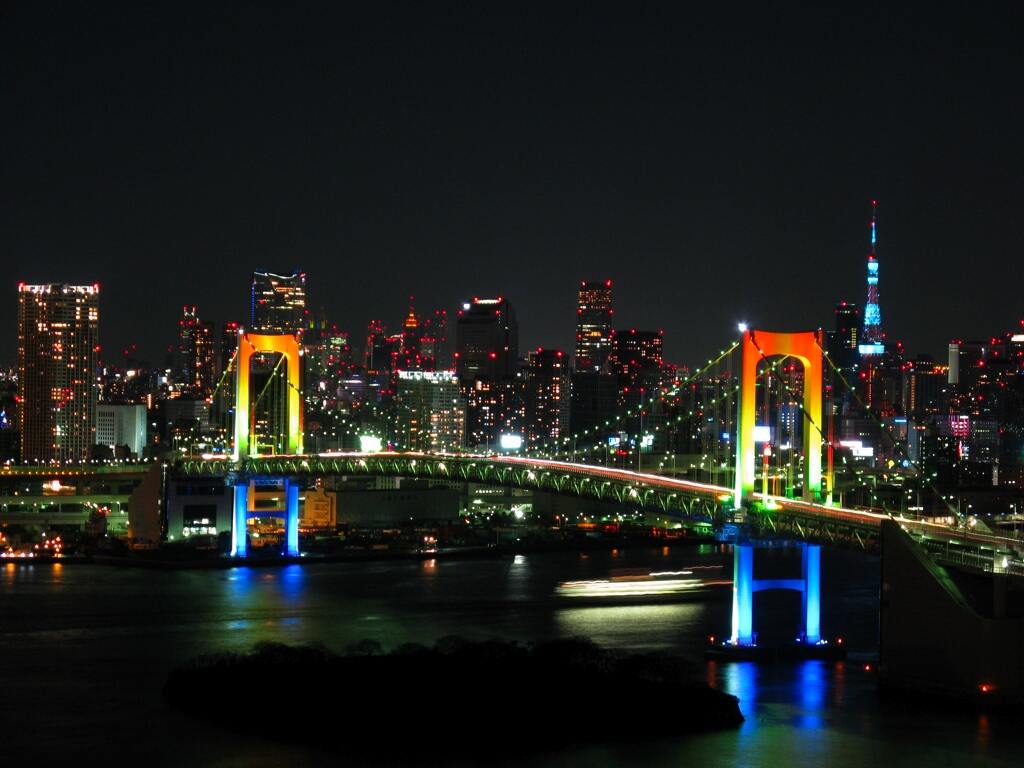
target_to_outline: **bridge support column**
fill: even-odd
[[[804,544],[802,556],[802,574],[804,585],[803,593],[804,641],[811,644],[816,644],[821,641],[820,624],[820,572],[821,552],[820,545],[814,544]]]
[[[802,641],[815,646],[821,641],[820,618],[820,570],[821,554],[820,545],[804,543],[800,545],[802,558],[802,573],[800,579],[754,579],[754,545],[736,543],[733,549],[734,559],[731,646],[754,646],[753,617],[753,594],[758,591],[778,589],[798,591],[802,593]]]
[[[286,501],[285,516],[286,552],[287,556],[299,556],[299,486],[297,482],[287,478],[284,482],[284,489]]]
[[[734,547],[733,601],[731,643],[735,645],[753,645],[753,638],[752,618],[753,612],[753,547],[748,544],[737,544]]]
[[[242,483],[236,482],[233,487],[234,498],[233,502],[231,556],[243,558],[247,556],[247,533],[248,499],[249,486],[247,482]]]

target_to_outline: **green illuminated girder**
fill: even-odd
[[[300,476],[334,474],[352,474],[417,477],[445,476],[498,486],[541,490],[607,501],[612,500],[628,506],[676,515],[703,525],[722,517],[719,501],[702,493],[683,490],[671,491],[644,483],[586,476],[581,473],[554,471],[544,466],[504,465],[500,462],[476,458],[447,457],[441,458],[384,455],[333,457],[278,456],[272,457],[247,456],[236,462],[184,460],[177,466],[185,475],[217,475],[238,477],[267,476]]]

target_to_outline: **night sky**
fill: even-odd
[[[942,354],[950,337],[983,337],[1007,330],[1024,315],[1020,278],[1024,237],[1023,24],[1004,7],[981,3],[902,10],[851,2],[841,9],[682,3],[597,9],[597,5],[400,4],[342,4],[286,11],[244,4],[212,11],[206,3],[108,9],[7,2],[0,13],[0,86],[2,90],[0,248],[8,301],[0,302],[1,360],[14,363],[17,282],[101,282],[101,339],[107,352],[136,341],[154,363],[174,336],[182,304],[197,304],[204,319],[245,319],[251,270],[307,271],[310,299],[360,343],[371,316],[398,325],[413,292],[420,310],[454,306],[475,295],[506,295],[518,309],[522,346],[573,346],[575,292],[580,278],[614,278],[618,321],[623,327],[664,328],[669,359],[691,364],[725,345],[739,320],[778,331],[830,326],[836,300],[863,302],[870,198],[878,197],[883,325],[910,350]]]

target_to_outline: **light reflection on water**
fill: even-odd
[[[670,633],[687,633],[699,626],[702,618],[705,614],[705,606],[693,602],[658,605],[617,606],[594,606],[557,609],[555,613],[556,635],[561,636],[580,636],[587,637],[602,646],[650,650],[664,648],[663,638]]]
[[[149,727],[162,717],[158,693],[169,667],[197,653],[248,648],[256,641],[320,642],[336,650],[368,637],[390,648],[405,642],[431,643],[446,634],[525,641],[582,635],[612,649],[676,651],[698,661],[708,634],[721,634],[730,621],[727,589],[693,602],[627,606],[575,606],[554,599],[555,586],[565,580],[607,578],[615,568],[647,567],[670,572],[701,562],[721,564],[721,548],[657,549],[603,552],[532,554],[499,560],[426,560],[168,573],[76,566],[5,565],[0,573],[3,625],[0,629],[0,658],[6,659],[9,706],[0,705],[0,713],[13,732],[34,698],[63,701],[67,722],[51,712],[56,732],[63,726],[85,727],[95,711],[96,732],[115,717],[143,750],[166,735]],[[708,662],[704,668],[707,681],[737,696],[747,721],[740,729],[622,752],[610,748],[578,749],[567,756],[537,759],[537,765],[649,763],[711,765],[740,764],[862,764],[867,754],[880,763],[960,765],[964,759],[1006,754],[1007,733],[987,717],[948,715],[928,724],[901,709],[882,710],[874,694],[874,678],[857,662],[835,665],[815,661],[776,666]],[[823,621],[845,634],[858,651],[870,650],[871,633],[850,636],[856,625],[872,626],[877,609],[875,587],[861,583],[878,563],[854,559],[830,565],[829,554],[822,565],[835,569],[840,591],[830,592],[827,578]],[[103,708],[90,708],[97,681],[123,677],[130,682]],[[214,750],[198,739],[192,765],[226,756],[245,762],[260,748],[252,745],[244,754]]]

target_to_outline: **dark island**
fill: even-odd
[[[528,646],[498,641],[473,642],[445,637],[432,648],[411,643],[384,655],[374,641],[362,641],[340,656],[322,647],[262,643],[246,654],[204,655],[171,672],[163,693],[171,705],[193,716],[240,731],[343,750],[417,754],[518,751],[583,742],[652,741],[695,732],[736,727],[744,721],[736,698],[698,681],[696,669],[680,658],[664,654],[625,654],[604,650],[585,638],[560,640]]]

